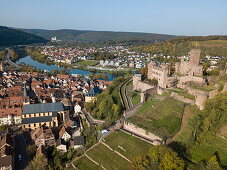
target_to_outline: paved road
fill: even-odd
[[[15,170],[21,170],[26,169],[26,168],[28,164],[28,156],[26,150],[27,145],[25,139],[24,135],[20,133],[21,134],[17,134],[14,138],[15,144]],[[23,160],[19,161],[18,156],[19,154],[22,155],[22,159]]]
[[[15,67],[16,67],[17,70],[19,68],[19,66],[10,60],[10,52],[11,52],[9,48],[6,48],[7,52],[6,56],[6,60],[7,62]]]

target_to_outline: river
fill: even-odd
[[[64,69],[64,68],[56,66],[57,65],[51,65],[43,64],[37,61],[32,59],[31,56],[26,56],[26,57],[19,59],[20,60],[15,63],[17,64],[26,63],[24,64],[32,66],[38,69],[50,71],[52,71],[52,69],[55,69],[59,71],[60,70]],[[70,74],[78,74],[86,76],[90,74],[92,72],[88,71],[79,69],[73,69],[69,70],[66,70],[70,72]],[[112,81],[115,77],[114,76],[110,74],[103,73],[101,74],[106,74],[108,76],[108,80]]]

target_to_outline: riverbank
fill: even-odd
[[[87,70],[80,68],[66,69],[62,67],[55,65],[50,65],[43,63],[41,63],[36,60],[34,60],[31,56],[27,56],[25,57],[20,59],[15,63],[18,64],[24,64],[32,66],[36,68],[37,69],[46,71],[51,72],[54,70],[60,71],[61,70],[65,70],[70,74],[78,74],[86,76],[89,76],[89,74],[94,73],[99,73],[106,74],[108,78],[108,80],[112,81],[113,80],[116,78],[116,75],[103,72],[97,71]]]

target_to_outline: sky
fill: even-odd
[[[12,27],[23,28],[50,29],[69,29],[86,30],[109,31],[142,32],[178,35],[227,35],[227,0],[0,0],[0,25]]]

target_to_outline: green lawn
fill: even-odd
[[[185,98],[187,98],[192,100],[196,99],[194,98],[196,97],[182,90],[178,89],[171,89],[168,91],[173,92],[174,92],[184,97]]]
[[[102,168],[91,161],[86,157],[85,156],[83,157],[74,163],[75,166],[80,170],[102,170]]]
[[[117,150],[119,152],[123,155],[127,157],[129,160],[133,161],[134,157],[139,155],[143,155],[147,154],[148,151],[153,145],[128,134],[121,131],[117,131],[108,136],[104,139],[107,144],[113,149]]]
[[[76,65],[83,66],[94,66],[98,64],[99,62],[100,61],[92,60],[86,60],[84,61],[80,61],[75,63]]]
[[[191,87],[196,89],[201,90],[207,92],[209,92],[215,89],[214,88],[213,86],[202,86],[194,84],[192,85],[191,86]]]
[[[108,149],[108,148],[101,144],[98,145],[98,146],[88,152],[87,151],[87,155],[97,162],[105,167],[106,169],[111,170],[126,170],[131,169],[131,165],[132,166],[129,162],[122,158],[120,156],[113,152]]]
[[[164,137],[168,137],[172,136],[178,131],[180,127],[181,119],[184,109],[185,104],[170,97],[167,97],[166,99],[158,101],[150,98],[137,112],[133,117],[129,118],[129,121],[144,129],[148,131],[150,131],[160,136]]]
[[[135,105],[140,103],[141,97],[140,93],[136,92],[133,92],[132,99],[132,104]]]

